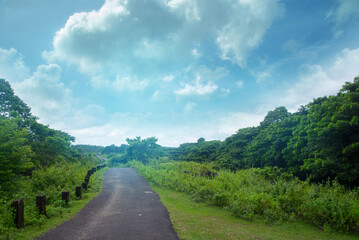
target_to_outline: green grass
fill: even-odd
[[[323,239],[336,240],[359,239],[359,234],[347,234],[335,232],[325,232],[306,223],[300,222],[284,222],[280,224],[266,224],[263,219],[255,219],[251,221],[233,216],[230,212],[224,209],[210,206],[203,203],[198,203],[192,200],[188,195],[161,187],[152,187],[159,195],[163,203],[169,211],[171,220],[178,235],[182,240],[186,240],[235,239],[269,239],[277,240],[284,239],[302,240]]]
[[[26,220],[25,221],[25,227],[21,229],[16,229],[11,233],[5,236],[0,236],[0,239],[23,240],[29,240],[39,236],[42,234],[66,221],[71,219],[90,201],[94,198],[101,192],[102,188],[102,182],[104,173],[108,170],[106,168],[99,171],[91,178],[90,182],[91,188],[90,188],[82,194],[82,199],[78,200],[70,200],[69,206],[60,209],[56,211],[59,213],[49,218],[45,218],[45,221],[41,224],[33,224],[27,225]]]

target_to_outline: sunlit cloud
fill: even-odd
[[[344,83],[348,81],[352,81],[355,76],[359,76],[359,48],[357,49],[344,49],[339,53],[337,54],[335,58],[331,60],[329,64],[325,67],[318,65],[307,65],[302,67],[302,72],[295,84],[285,92],[284,96],[279,99],[279,104],[287,106],[292,112],[297,110],[300,105],[304,105],[310,102],[315,98],[336,94]]]

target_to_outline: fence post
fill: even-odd
[[[70,192],[68,191],[63,191],[62,194],[62,200],[66,202],[65,203],[67,206],[69,203],[69,198]]]
[[[24,225],[24,203],[23,199],[16,199],[18,200],[14,200],[11,205],[13,209],[15,216],[14,222],[17,228],[22,228]]]
[[[80,200],[82,196],[82,187],[80,186],[76,186],[76,198],[77,196]]]
[[[39,211],[39,214],[44,215],[46,215],[46,196],[44,195],[38,195],[36,198],[36,205]]]

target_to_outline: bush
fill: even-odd
[[[297,219],[304,220],[315,225],[323,226],[324,228],[346,232],[359,230],[359,206],[358,191],[346,189],[336,181],[324,185],[318,184],[311,184],[307,181],[301,181],[289,174],[282,172],[276,168],[259,169],[255,168],[232,172],[221,170],[214,171],[213,165],[190,162],[168,162],[152,161],[147,165],[133,160],[127,165],[134,168],[149,181],[156,185],[162,186],[190,194],[197,201],[205,202],[220,207],[226,207],[235,215],[243,218],[252,219],[257,216],[262,217],[269,222],[274,222]],[[209,177],[202,173],[217,172],[217,176]]]

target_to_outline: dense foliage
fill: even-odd
[[[71,201],[76,199],[75,194],[75,187],[81,185],[88,169],[92,167],[97,162],[96,158],[87,159],[87,164],[65,162],[46,167],[42,167],[37,169],[32,172],[32,177],[17,176],[15,181],[12,182],[11,191],[1,192],[0,205],[0,239],[13,239],[11,236],[16,232],[12,212],[10,205],[13,199],[24,199],[24,212],[25,226],[39,226],[40,229],[45,220],[57,216],[62,216],[65,212],[69,212],[71,207]],[[103,174],[97,173],[91,177],[87,192],[98,192],[101,187],[100,178]],[[46,216],[40,215],[36,205],[36,195],[46,195]],[[70,191],[70,204],[68,207],[61,199],[61,191]]]
[[[202,162],[213,162],[221,166],[232,170],[269,167],[279,167],[303,179],[309,178],[316,182],[325,182],[329,179],[336,179],[342,184],[349,186],[359,186],[359,76],[352,82],[347,82],[336,96],[332,96],[319,98],[301,108],[293,114],[289,113],[285,107],[279,107],[269,112],[265,118],[258,127],[239,129],[237,133],[227,138],[224,142],[214,141],[205,141],[201,139],[196,143],[184,143],[176,151],[172,151],[171,157],[175,160]]]
[[[5,191],[12,185],[17,176],[22,175],[29,176],[33,170],[43,167],[66,162],[76,163],[79,162],[85,162],[87,158],[85,155],[80,153],[78,149],[73,148],[71,144],[75,139],[67,133],[53,129],[38,122],[36,117],[32,115],[30,109],[20,98],[15,95],[13,90],[8,82],[4,79],[0,79],[0,192]]]
[[[108,146],[103,149],[102,153],[107,155],[110,161],[109,162],[110,166],[116,166],[120,164],[124,164],[132,160],[137,160],[146,163],[151,159],[161,157],[159,156],[164,156],[164,148],[157,144],[157,140],[154,136],[146,139],[141,139],[141,137],[137,137],[133,139],[126,138],[127,144],[123,144],[119,147],[112,145]]]
[[[216,170],[209,164],[201,164],[193,162],[167,162],[153,161],[146,165],[140,162],[132,161],[127,164],[134,168],[149,181],[154,184],[190,194],[195,200],[226,208],[237,216],[250,219],[257,217],[263,217],[269,222],[276,222],[286,220],[303,220],[322,227],[326,230],[354,231],[359,229],[359,205],[358,192],[346,190],[343,186],[334,181],[334,184],[311,184],[307,181],[302,181],[288,173],[282,172],[277,168],[265,169],[254,168],[233,172],[226,170]]]
[[[54,215],[58,215],[58,212],[64,210],[62,205],[61,196],[61,191],[70,191],[73,199],[75,186],[81,185],[87,170],[104,160],[100,160],[92,153],[88,153],[72,146],[75,139],[67,133],[53,129],[38,122],[36,117],[31,114],[31,110],[20,98],[15,95],[13,90],[8,82],[4,79],[0,79],[0,238],[13,231],[14,225],[12,212],[10,208],[11,201],[18,198],[24,199],[25,205],[25,225],[36,224],[44,220],[45,216],[39,216],[35,205],[36,195],[46,194],[47,200],[47,217]]]

